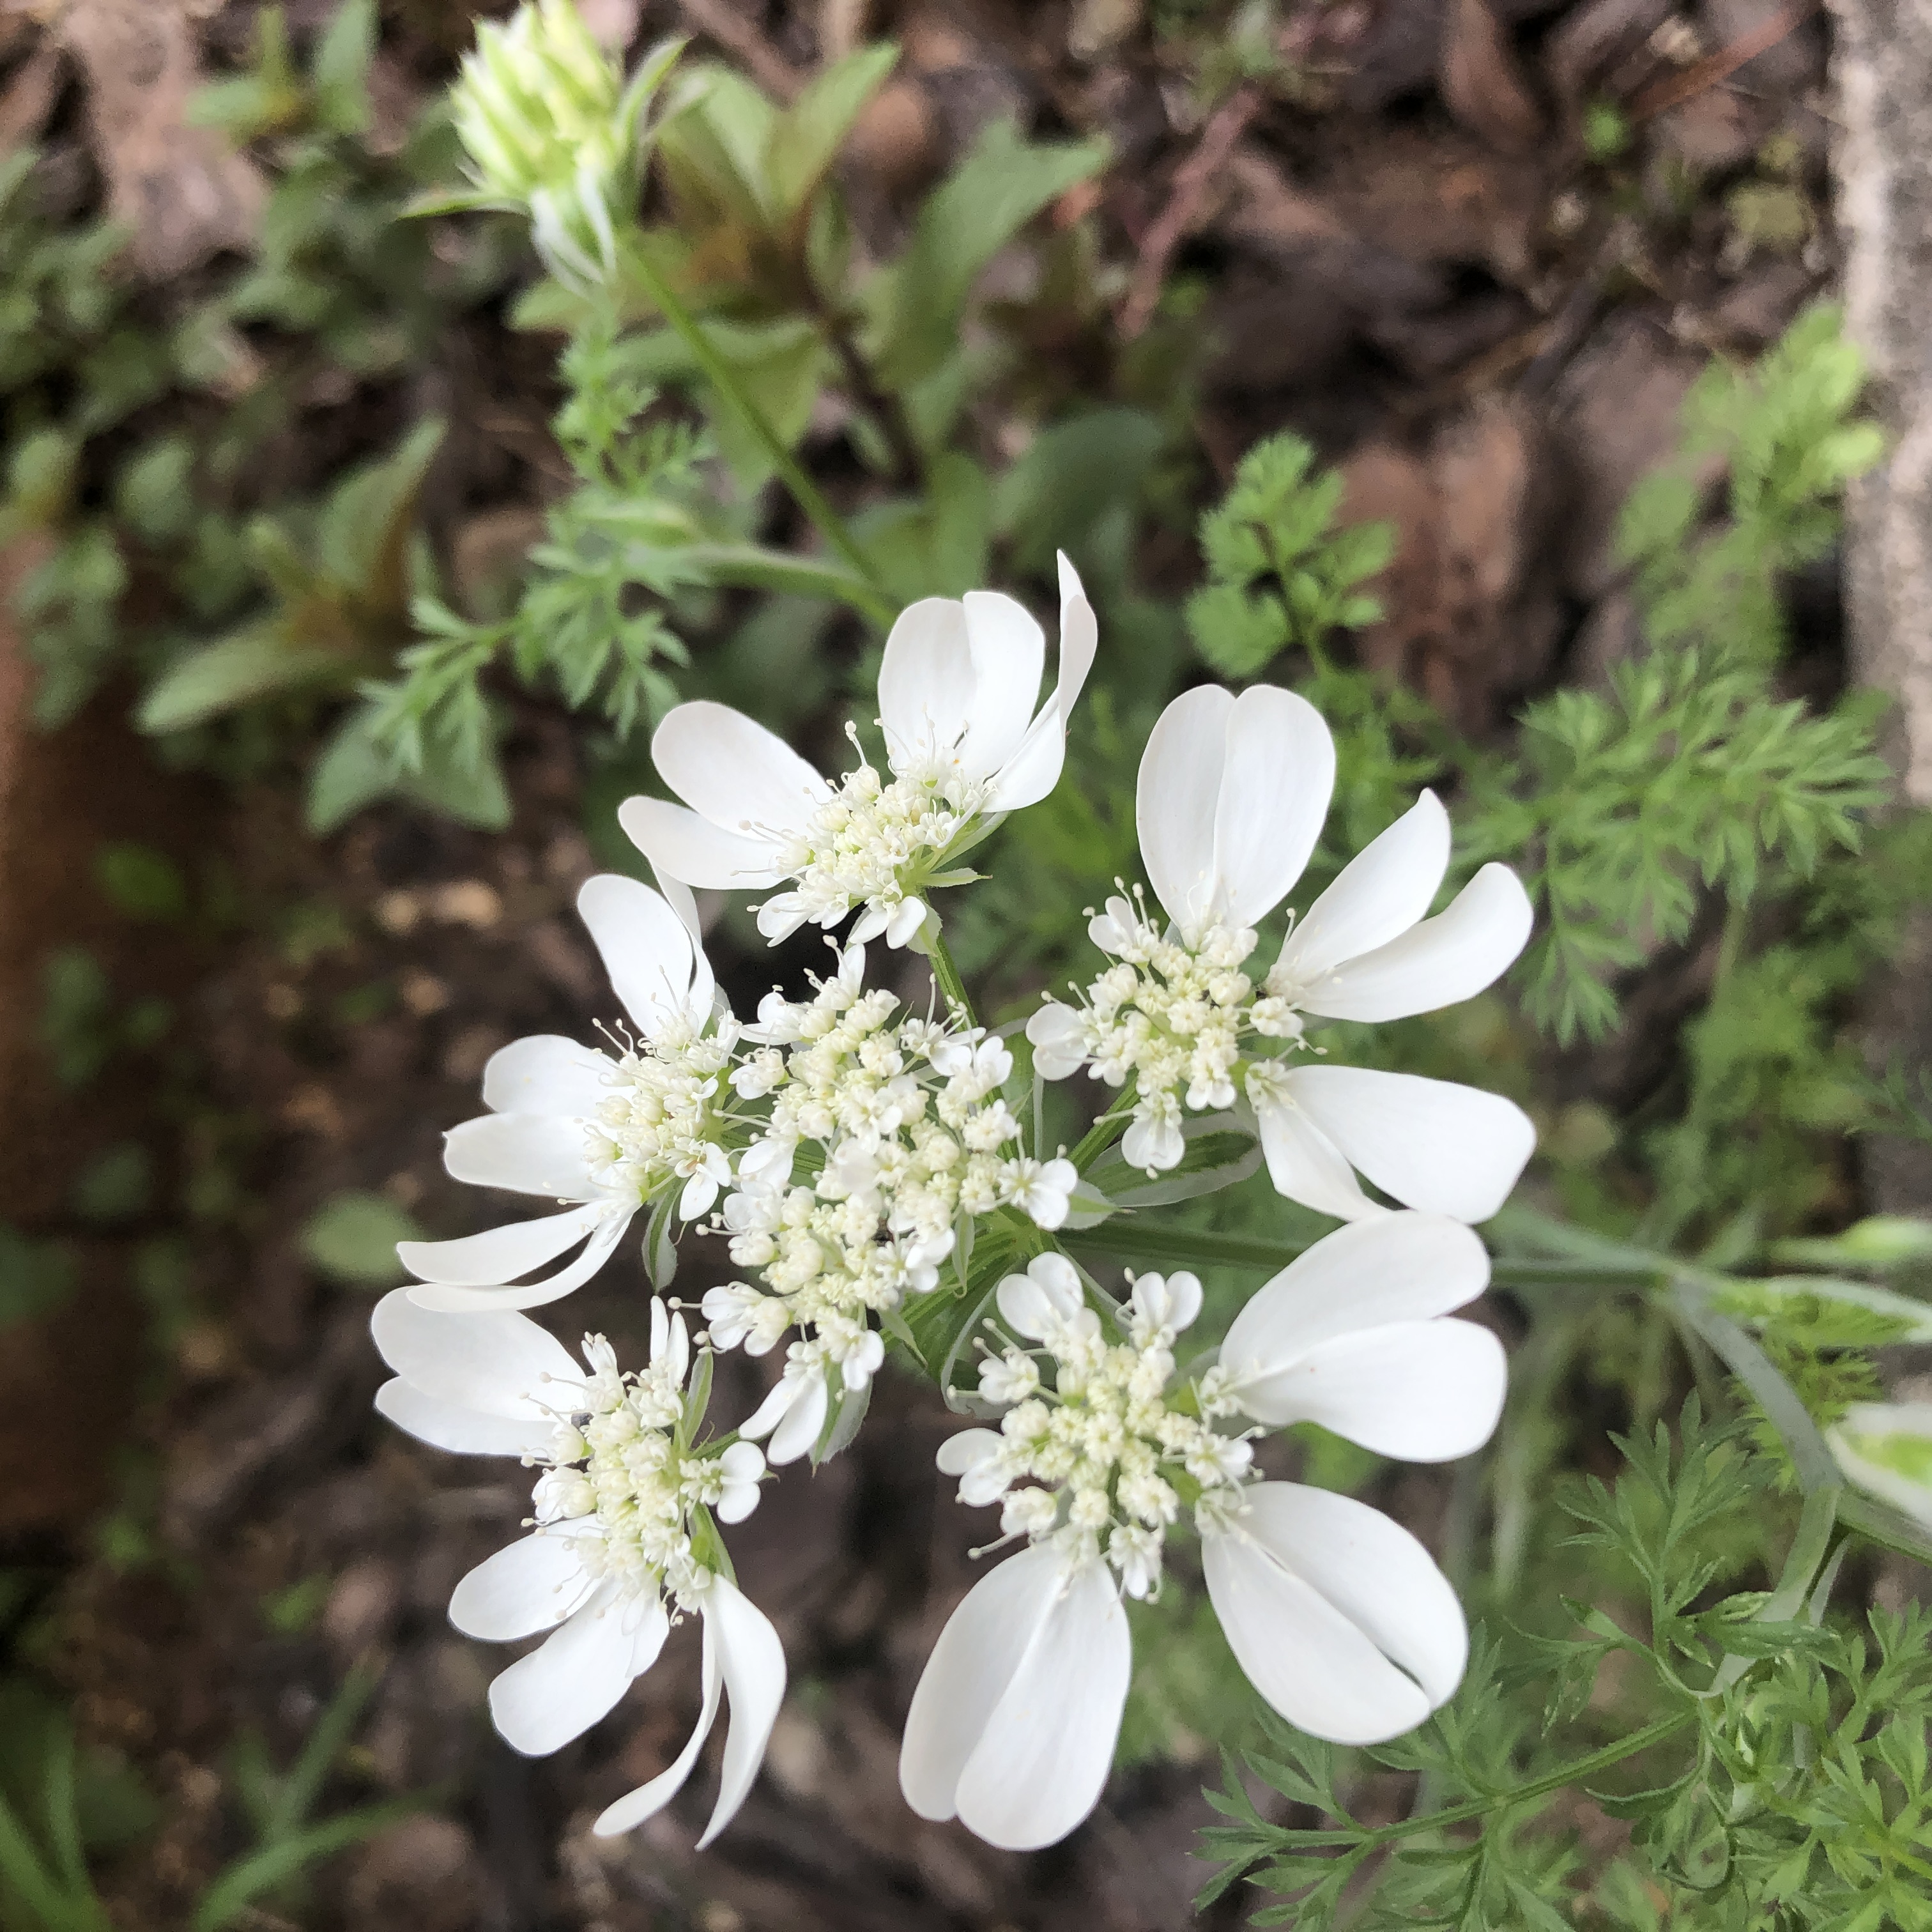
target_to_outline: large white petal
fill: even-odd
[[[1186,691],[1166,706],[1153,728],[1139,766],[1136,790],[1136,824],[1143,862],[1156,898],[1178,926],[1192,934],[1210,916],[1215,886],[1215,823],[1226,756],[1228,724],[1236,701],[1226,688],[1210,684]]]
[[[552,1384],[568,1389],[580,1385],[586,1371],[555,1339],[536,1324],[514,1312],[496,1312],[460,1318],[422,1308],[411,1300],[412,1290],[398,1289],[385,1296],[371,1314],[371,1334],[380,1355],[392,1369],[421,1392],[440,1402],[466,1406],[486,1414],[528,1420],[544,1418],[565,1402]]]
[[[404,1291],[415,1305],[425,1310],[454,1314],[520,1310],[545,1305],[565,1297],[592,1277],[608,1258],[634,1216],[630,1211],[610,1214],[595,1228],[578,1257],[554,1274],[519,1286],[470,1286],[425,1282]]]
[[[716,826],[753,838],[803,831],[830,789],[823,777],[782,740],[740,712],[711,700],[699,700],[679,705],[668,714],[652,737],[652,756],[658,772],[674,792]]]
[[[1384,1516],[1353,1498],[1296,1485],[1264,1482],[1246,1491],[1248,1510],[1232,1528],[1203,1535],[1203,1566],[1210,1599],[1236,1658],[1257,1690],[1285,1718],[1318,1736],[1351,1745],[1382,1742],[1414,1727],[1452,1694],[1466,1660],[1466,1629],[1456,1595],[1419,1543]]]
[[[1318,992],[1334,968],[1404,934],[1425,915],[1448,867],[1451,836],[1448,814],[1432,792],[1424,790],[1413,807],[1364,848],[1298,921],[1282,948],[1275,971],[1302,989]]]
[[[639,795],[624,801],[618,813],[620,826],[658,872],[689,886],[718,890],[749,890],[768,887],[789,875],[773,843],[769,838],[724,830],[686,806]]]
[[[1214,822],[1215,912],[1234,928],[1255,926],[1279,904],[1300,877],[1319,836],[1333,790],[1335,759],[1332,736],[1318,712],[1295,694],[1264,685],[1250,687],[1240,695],[1227,719],[1225,760]]]
[[[1339,1066],[1295,1067],[1285,1078],[1290,1095],[1313,1123],[1366,1178],[1405,1205],[1472,1222],[1484,1221],[1500,1210],[1534,1150],[1536,1131],[1528,1115],[1512,1102],[1488,1091],[1410,1075]]]
[[[634,1678],[637,1634],[642,1621],[665,1617],[661,1603],[641,1608],[623,1601],[614,1582],[608,1582],[534,1652],[500,1673],[489,1686],[489,1705],[497,1730],[513,1748],[526,1756],[548,1755],[574,1739],[613,1709]]]
[[[454,1178],[472,1184],[580,1202],[596,1198],[598,1190],[589,1174],[585,1129],[577,1119],[559,1116],[491,1113],[459,1124],[445,1135],[445,1166]]]
[[[718,1799],[697,1849],[702,1850],[728,1825],[742,1804],[758,1774],[786,1688],[787,1669],[782,1642],[770,1621],[728,1580],[718,1576],[704,1595],[702,1608],[708,1632],[715,1629],[720,1664],[729,1701],[729,1718]]]
[[[1064,766],[1066,732],[1072,712],[1091,668],[1097,647],[1097,622],[1071,562],[1062,553],[1058,559],[1061,605],[1058,663],[1055,692],[1034,720],[1019,748],[996,776],[988,809],[1001,813],[1024,808],[1052,794]]]
[[[1342,963],[1299,998],[1303,1009],[1324,1017],[1366,1022],[1390,1021],[1455,1004],[1485,989],[1512,964],[1527,943],[1534,920],[1529,897],[1514,873],[1499,863],[1484,866],[1442,913],[1414,926],[1384,945]]]
[[[988,1569],[953,1611],[932,1651],[914,1694],[903,1731],[899,1780],[907,1802],[920,1816],[944,1821],[956,1815],[959,1780],[998,1704],[1061,1587],[1067,1566],[1064,1556],[1051,1546],[1038,1544]]]
[[[1439,1318],[1385,1325],[1332,1338],[1269,1376],[1244,1382],[1237,1397],[1245,1413],[1274,1427],[1312,1421],[1380,1455],[1412,1462],[1448,1461],[1471,1454],[1490,1437],[1501,1412],[1508,1377],[1502,1344],[1491,1332],[1472,1323]]]
[[[554,1431],[548,1419],[525,1419],[488,1414],[462,1404],[452,1403],[427,1395],[400,1376],[381,1385],[374,1400],[375,1409],[392,1423],[422,1441],[453,1453],[524,1456],[548,1449]]]
[[[482,1094],[484,1105],[493,1112],[506,1114],[584,1118],[592,1115],[610,1094],[613,1063],[600,1052],[562,1036],[538,1035],[517,1040],[492,1054],[483,1072]]]
[[[611,1804],[596,1820],[592,1828],[596,1836],[613,1836],[633,1829],[662,1809],[687,1782],[700,1752],[715,1722],[724,1685],[718,1648],[711,1624],[706,1620],[703,1644],[701,1710],[696,1726],[679,1756],[663,1772]]]
[[[1467,1626],[1456,1593],[1418,1538],[1386,1515],[1355,1498],[1333,1492],[1285,1483],[1256,1484],[1246,1492],[1254,1507],[1244,1522],[1280,1561],[1288,1564],[1422,1687],[1432,1710],[1453,1695],[1467,1663]]]
[[[575,1538],[536,1532],[495,1552],[466,1574],[454,1590],[448,1611],[452,1624],[466,1635],[488,1641],[512,1641],[556,1626],[583,1606],[596,1586],[584,1568]]]
[[[1019,603],[1001,593],[982,591],[967,593],[963,604],[974,676],[969,729],[960,750],[959,763],[969,776],[988,778],[1017,754],[1034,716],[1044,665],[1045,637],[1038,622]]]
[[[1238,1383],[1273,1374],[1328,1340],[1394,1322],[1425,1320],[1462,1306],[1484,1292],[1490,1276],[1490,1256],[1480,1238],[1465,1224],[1441,1215],[1385,1212],[1338,1228],[1316,1242],[1258,1291],[1236,1315],[1222,1346],[1220,1362]]]
[[[1279,1194],[1316,1210],[1351,1221],[1374,1215],[1381,1210],[1362,1191],[1348,1162],[1288,1094],[1256,1096],[1253,1102],[1263,1151],[1272,1184]]]
[[[908,606],[893,624],[884,649],[878,685],[879,719],[887,737],[888,752],[896,763],[905,762],[923,752],[951,752],[965,736],[973,715],[976,679],[964,606],[959,600],[930,597]]]
[[[772,1432],[767,1450],[768,1460],[773,1466],[784,1466],[807,1454],[815,1445],[822,1431],[829,1407],[829,1392],[826,1376],[821,1372],[810,1376]]]
[[[578,909],[598,950],[612,985],[634,1024],[653,1038],[679,1021],[700,1025],[710,1013],[712,977],[701,951],[694,947],[686,926],[662,895],[640,881],[620,874],[598,874],[586,881],[578,895]]]
[[[556,1215],[502,1226],[465,1238],[439,1242],[404,1242],[398,1244],[397,1253],[405,1267],[421,1280],[476,1286],[506,1284],[562,1254],[594,1228],[604,1209],[594,1202]]]
[[[1132,1671],[1131,1642],[1118,1588],[1106,1566],[1092,1559],[1081,1564],[1065,1577],[987,1722],[958,1781],[958,1806],[960,1821],[986,1842],[1008,1850],[1033,1850],[1056,1842],[1079,1825],[1098,1802],[1111,1767]]]

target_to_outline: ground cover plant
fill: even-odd
[[[1614,6],[1452,8],[1422,64],[1374,9],[1079,5],[1062,14],[571,4],[170,9],[176,193],[220,178],[253,211],[166,277],[143,267],[85,0],[66,33],[0,42],[20,148],[0,174],[8,577],[46,770],[96,732],[158,788],[106,835],[88,820],[17,1004],[48,1136],[76,1146],[50,1200],[11,1184],[0,1264],[22,1442],[106,1316],[139,1339],[100,1376],[113,1417],[4,1529],[0,1900],[22,1926],[1533,1925],[1913,1928],[1932,1920],[1923,1564],[1932,1556],[1932,1409],[1914,1387],[1932,1238],[1909,1162],[1926,1134],[1924,1069],[1873,1051],[1861,1019],[1932,884],[1932,842],[1880,756],[1886,700],[1847,680],[1833,571],[1844,491],[1886,455],[1832,293],[1810,26],[1742,93],[1687,16],[1633,28]]]

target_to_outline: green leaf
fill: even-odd
[[[344,134],[360,134],[368,127],[371,112],[366,80],[376,49],[378,24],[375,0],[344,0],[332,21],[316,42],[311,61],[310,80],[316,94],[319,118],[332,132]]]
[[[134,714],[138,729],[154,736],[184,729],[248,704],[298,690],[317,687],[345,675],[346,666],[339,652],[292,642],[274,628],[262,628],[244,631],[200,649],[172,666],[146,694]]]
[[[34,1240],[0,1222],[0,1331],[53,1312],[72,1298],[77,1278],[73,1258],[64,1247],[54,1242]]]
[[[999,533],[1014,538],[1014,561],[1024,571],[1039,569],[1051,562],[1055,550],[1076,548],[1109,511],[1133,504],[1166,435],[1157,418],[1142,410],[1118,406],[1095,410],[1042,430],[997,483],[994,496],[994,526]]]
[[[395,1252],[398,1243],[423,1239],[423,1232],[412,1215],[382,1195],[364,1192],[350,1192],[334,1196],[311,1216],[300,1232],[299,1244],[303,1256],[321,1273],[340,1284],[364,1288],[386,1288],[400,1284],[407,1276]]]
[[[402,778],[373,735],[374,714],[368,706],[359,706],[344,716],[310,770],[304,820],[310,833],[318,838],[329,836],[366,807],[400,789]]]
[[[897,62],[899,51],[895,44],[886,43],[854,51],[816,76],[772,129],[764,170],[772,205],[781,217],[790,220],[803,208],[826,175],[856,119]]]
[[[218,1932],[231,1924],[254,1899],[296,1876],[309,1866],[382,1831],[422,1810],[424,1800],[406,1797],[362,1808],[304,1829],[238,1860],[223,1870],[203,1895],[191,1922],[191,1932]]]
[[[912,242],[883,290],[888,301],[876,358],[878,376],[889,388],[902,388],[936,368],[957,342],[958,326],[973,286],[994,256],[1057,197],[1102,168],[1111,150],[1102,140],[1058,145],[1028,142],[1010,121],[989,124],[956,172],[928,197],[917,219]]]

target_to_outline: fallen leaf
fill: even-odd
[[[130,230],[132,260],[144,275],[156,280],[184,272],[223,248],[245,248],[256,232],[266,200],[266,183],[252,161],[228,148],[216,131],[186,124],[184,108],[204,80],[194,37],[181,0],[76,0],[59,22],[60,42],[77,57],[86,78],[88,116],[98,154],[109,182],[112,214]]]
[[[1444,16],[1439,80],[1444,102],[1456,118],[1497,148],[1509,152],[1525,152],[1534,146],[1544,133],[1544,118],[1523,78],[1513,50],[1486,0],[1456,0]]]

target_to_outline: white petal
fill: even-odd
[[[584,1371],[554,1338],[520,1315],[502,1312],[460,1317],[423,1309],[412,1302],[410,1289],[399,1289],[384,1297],[371,1314],[371,1333],[379,1352],[390,1367],[418,1390],[438,1401],[469,1408],[487,1414],[527,1420],[545,1418],[563,1402],[554,1384],[566,1390],[580,1386]]]
[[[700,700],[679,705],[668,714],[652,739],[652,756],[658,772],[674,792],[715,826],[754,838],[805,830],[814,809],[829,794],[825,780],[781,739],[741,712],[714,701]]]
[[[722,890],[749,890],[770,886],[788,875],[773,842],[766,838],[724,830],[685,806],[640,795],[626,800],[617,814],[622,829],[658,872],[688,886]]]
[[[466,1286],[425,1282],[404,1291],[416,1306],[424,1310],[467,1316],[471,1313],[519,1310],[542,1306],[564,1298],[592,1277],[606,1262],[633,1219],[631,1213],[613,1213],[598,1224],[578,1256],[555,1274],[516,1287]]]
[[[399,1377],[382,1384],[377,1391],[374,1406],[388,1420],[419,1439],[452,1453],[524,1456],[548,1448],[554,1430],[548,1419],[520,1419],[484,1413],[464,1405],[452,1403],[427,1395]]]
[[[1228,722],[1236,703],[1232,694],[1220,686],[1202,686],[1184,693],[1166,706],[1153,728],[1139,766],[1136,793],[1136,823],[1143,862],[1156,896],[1176,924],[1192,933],[1210,916],[1214,888],[1215,820],[1226,756]]]
[[[1238,1383],[1275,1373],[1328,1340],[1394,1322],[1425,1320],[1466,1305],[1486,1288],[1490,1274],[1490,1257],[1480,1238],[1462,1222],[1438,1215],[1388,1212],[1354,1222],[1323,1237],[1258,1290],[1236,1315],[1224,1340],[1219,1360]]]
[[[516,1040],[493,1054],[484,1068],[482,1094],[486,1107],[497,1113],[583,1118],[592,1116],[610,1094],[613,1063],[600,1052],[563,1036],[539,1035]]]
[[[1274,1426],[1312,1421],[1380,1455],[1414,1462],[1448,1461],[1469,1454],[1489,1438],[1499,1417],[1507,1384],[1506,1359],[1501,1344],[1491,1332],[1472,1323],[1442,1318],[1382,1326],[1329,1340],[1270,1377],[1244,1382],[1238,1396],[1244,1412]]]
[[[1097,649],[1097,625],[1094,614],[1070,562],[1062,552],[1058,558],[1061,604],[1056,690],[1034,720],[1019,748],[996,776],[989,808],[1002,813],[1023,808],[1050,795],[1059,780],[1064,760],[1066,735],[1072,712],[1090,670]]]
[[[583,1202],[596,1197],[598,1190],[589,1175],[585,1130],[578,1120],[558,1116],[492,1113],[461,1124],[445,1136],[445,1165],[448,1172],[459,1181]]]
[[[1264,1482],[1246,1491],[1250,1510],[1231,1530],[1204,1534],[1202,1556],[1209,1594],[1231,1647],[1254,1687],[1284,1718],[1319,1737],[1352,1745],[1383,1742],[1415,1726],[1452,1694],[1466,1659],[1466,1629],[1456,1595],[1418,1541],[1388,1519],[1354,1498],[1296,1485]]]
[[[1063,1553],[1049,1544],[1032,1546],[986,1571],[955,1610],[940,1634],[915,1690],[904,1726],[900,1762],[901,1789],[910,1807],[921,1816],[940,1821],[956,1816],[959,1781],[997,1705],[1060,1591],[1068,1565]]]
[[[1304,988],[1318,987],[1331,969],[1397,938],[1423,918],[1442,879],[1450,856],[1450,830],[1447,813],[1432,792],[1424,790],[1413,807],[1364,848],[1300,919],[1282,947],[1276,970]]]
[[[500,1550],[468,1572],[456,1586],[448,1611],[452,1625],[466,1635],[487,1641],[512,1641],[556,1626],[584,1604],[596,1584],[584,1570],[575,1539],[566,1534],[532,1533]]]
[[[1033,718],[1044,666],[1045,639],[1040,626],[1019,603],[1000,592],[969,592],[962,601],[974,675],[970,728],[959,754],[961,766],[972,776],[991,776],[1018,752]]]
[[[944,1439],[935,1454],[935,1465],[940,1473],[956,1478],[998,1452],[1004,1439],[998,1431],[984,1428],[968,1428]]]
[[[421,1280],[467,1285],[504,1285],[556,1258],[592,1230],[604,1210],[602,1204],[593,1203],[556,1215],[503,1226],[464,1238],[440,1242],[401,1242],[396,1252],[404,1266]]]
[[[893,625],[885,646],[878,684],[879,718],[887,738],[889,753],[897,764],[938,749],[950,751],[963,739],[971,721],[976,680],[964,607],[958,600],[932,597],[914,603],[903,610]]]
[[[821,1372],[812,1375],[772,1434],[767,1452],[768,1460],[775,1466],[784,1466],[807,1454],[815,1445],[822,1431],[829,1406],[829,1394],[826,1376]]]
[[[985,1726],[958,1780],[957,1805],[961,1821],[986,1842],[1008,1850],[1034,1850],[1056,1842],[1080,1824],[1099,1800],[1111,1767],[1132,1671],[1131,1645],[1126,1621],[1112,1576],[1101,1562],[1082,1563],[1056,1593]]]
[[[1214,824],[1215,912],[1235,928],[1255,926],[1279,904],[1302,874],[1321,832],[1333,790],[1335,761],[1332,737],[1318,712],[1294,693],[1262,684],[1243,692],[1227,718],[1224,763]]]
[[[717,1802],[697,1849],[702,1850],[712,1842],[737,1813],[755,1779],[784,1694],[788,1673],[782,1646],[772,1624],[726,1579],[718,1576],[705,1593],[701,1604],[708,1634],[715,1630],[722,1671],[729,1702],[729,1719]]]
[[[679,1756],[663,1772],[610,1804],[594,1822],[595,1835],[613,1836],[632,1829],[658,1813],[676,1796],[687,1780],[716,1718],[724,1683],[717,1645],[709,1619],[705,1624],[702,1666],[703,1697],[698,1721]]]
[[[1324,1017],[1368,1022],[1394,1020],[1455,1004],[1485,989],[1512,964],[1526,944],[1534,922],[1531,902],[1520,882],[1508,867],[1494,862],[1484,867],[1441,914],[1420,923],[1382,946],[1344,962],[1299,1000],[1305,1010]]]
[[[710,1016],[713,987],[711,972],[701,951],[695,948],[685,923],[662,896],[641,882],[620,874],[600,874],[587,880],[578,894],[578,910],[598,950],[614,990],[634,1022],[652,1037],[680,1020],[700,1025]]]
[[[533,1652],[500,1674],[490,1685],[489,1705],[497,1730],[514,1748],[526,1756],[543,1756],[561,1748],[610,1712],[634,1678],[632,1664],[638,1622],[612,1582],[608,1582]],[[662,1605],[656,1605],[655,1615],[663,1617]]]
[[[1317,1211],[1352,1220],[1376,1214],[1381,1210],[1362,1191],[1348,1162],[1288,1094],[1253,1095],[1252,1102],[1270,1180],[1278,1193]]]
[[[1290,1095],[1346,1158],[1376,1185],[1406,1206],[1473,1222],[1486,1220],[1502,1208],[1534,1150],[1536,1130],[1528,1116],[1510,1100],[1484,1090],[1414,1076],[1339,1066],[1296,1067],[1285,1077]]]

